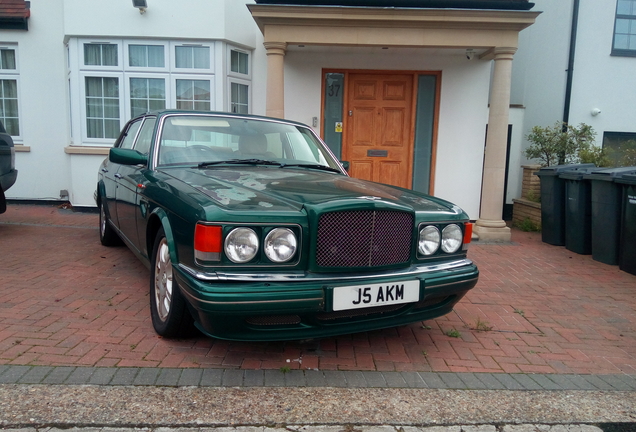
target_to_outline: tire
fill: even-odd
[[[102,245],[110,247],[111,246],[117,246],[123,244],[120,238],[111,225],[103,203],[100,199],[99,210],[99,231],[100,241]]]
[[[153,326],[156,332],[161,336],[171,338],[188,336],[192,333],[193,321],[189,312],[184,298],[174,276],[169,247],[164,231],[160,229],[156,236],[153,249],[151,264],[150,293],[150,307]]]

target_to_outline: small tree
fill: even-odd
[[[543,167],[557,164],[578,163],[580,159],[581,152],[589,151],[594,141],[596,134],[591,126],[582,123],[577,127],[572,126],[562,122],[557,122],[551,127],[542,127],[536,126],[532,128],[532,132],[525,138],[532,143],[526,150],[525,154],[528,159],[538,159]]]

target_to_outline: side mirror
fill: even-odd
[[[135,150],[129,149],[111,148],[109,152],[109,161],[119,164],[124,165],[148,165],[148,155],[143,154]]]
[[[347,172],[349,171],[350,166],[350,162],[348,161],[340,161],[340,162]]]

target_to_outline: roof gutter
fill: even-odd
[[[578,23],[579,10],[580,0],[574,0],[573,7],[571,30],[569,54],[568,66],[567,71],[566,90],[564,103],[563,122],[565,124],[569,123],[570,108],[572,91],[574,67],[575,58],[576,42]]]

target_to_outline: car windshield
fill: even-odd
[[[338,163],[309,129],[304,127],[266,120],[206,115],[178,115],[168,116],[164,120],[159,141],[158,166],[182,165],[213,166],[222,166],[226,161],[230,164],[277,165],[282,167],[296,166],[304,168],[317,168],[326,167],[338,169]]]

